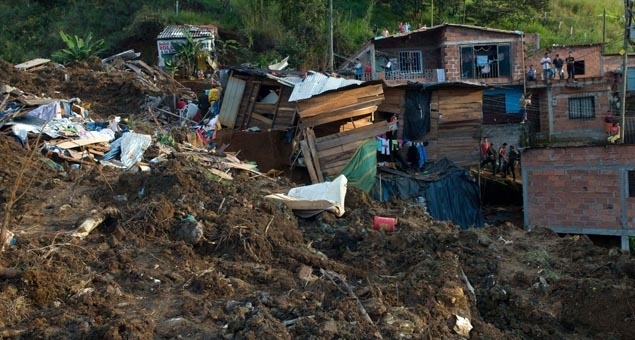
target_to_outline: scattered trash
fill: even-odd
[[[374,216],[373,223],[373,229],[376,230],[382,230],[386,232],[394,232],[397,221],[397,218],[387,217],[378,216]]]
[[[87,236],[93,230],[109,219],[115,219],[119,217],[122,213],[116,208],[112,207],[108,207],[101,213],[95,210],[91,211],[91,215],[82,220],[77,223],[78,226],[71,236],[76,237],[83,238]]]
[[[0,248],[0,251],[3,251],[8,247],[16,244],[18,242],[16,242],[14,233],[9,230],[6,230],[6,235],[4,235],[5,237],[4,242]]]
[[[283,194],[272,194],[264,197],[283,202],[293,210],[296,215],[305,218],[313,216],[325,211],[330,211],[340,217],[345,213],[344,204],[346,193],[347,178],[342,174],[332,181],[314,184],[290,189],[287,195]]]
[[[498,241],[502,241],[505,245],[513,244],[513,241],[504,239],[502,236],[499,236]]]
[[[462,317],[458,315],[455,315],[456,319],[456,322],[454,326],[453,325],[453,330],[459,335],[467,339],[469,339],[469,333],[473,327],[470,322],[469,319]]]

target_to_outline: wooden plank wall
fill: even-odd
[[[439,89],[433,92],[431,103],[431,130],[430,138],[436,136],[436,142],[428,144],[429,154],[435,155],[435,159],[446,157],[460,165],[474,164],[479,161],[479,139],[482,122],[482,103],[483,89],[454,88],[452,89]]]
[[[383,89],[381,84],[366,86],[332,92],[302,100],[297,102],[298,112],[303,124],[307,125],[306,121],[314,120],[318,120],[320,115],[336,112],[342,116],[332,121],[351,117],[351,111],[374,105],[378,105],[384,100]],[[319,124],[314,124],[313,126],[326,123],[319,120]]]
[[[320,171],[327,176],[333,176],[339,173],[345,166],[356,151],[358,147],[368,140],[389,131],[391,124],[386,121],[376,123],[350,130],[322,137],[316,138],[315,143],[317,154],[317,158],[321,166]]]
[[[303,100],[297,103],[298,113],[301,120],[301,127],[307,140],[304,144],[305,161],[307,157],[312,164],[306,163],[313,168],[308,171],[314,184],[316,179],[321,182],[319,176],[335,176],[343,169],[359,147],[366,141],[389,130],[391,125],[386,121],[372,124],[372,116],[384,99],[382,84],[364,86],[340,90]],[[344,121],[340,126],[339,133],[316,137],[313,131],[313,127],[329,123]]]
[[[283,131],[290,127],[294,126],[296,117],[297,110],[295,102],[289,102],[290,96],[293,90],[293,88],[285,86],[282,86],[280,97],[271,128],[278,131]]]

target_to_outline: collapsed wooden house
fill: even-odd
[[[288,101],[293,89],[293,83],[285,83],[265,70],[249,68],[234,68],[229,70],[229,77],[224,90],[223,101],[220,111],[219,122],[229,128],[243,130],[254,127],[265,130],[283,131],[296,125],[296,104]]]
[[[325,176],[335,176],[344,168],[353,155],[362,144],[378,135],[384,134],[391,129],[391,124],[386,120],[375,122],[374,114],[384,99],[382,85],[378,82],[355,85],[298,101],[297,108],[300,119],[299,125],[302,136],[300,143],[305,161],[312,183],[323,182]]]
[[[325,178],[334,177],[342,171],[360,146],[367,142],[398,128],[397,138],[416,143],[425,143],[430,161],[446,158],[461,165],[475,164],[479,159],[479,140],[481,136],[483,91],[488,87],[482,84],[467,82],[413,83],[391,86],[382,80],[368,82],[332,77],[314,72],[304,75],[279,76],[269,70],[231,68],[225,87],[219,120],[224,127],[239,130],[246,130],[256,127],[261,131],[283,131],[295,128],[307,170],[313,183],[323,182]],[[391,120],[392,115],[397,117],[397,124]]]

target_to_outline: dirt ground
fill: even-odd
[[[271,177],[234,169],[231,182],[208,174],[204,165],[185,155],[175,155],[166,162],[152,165],[149,172],[123,171],[94,164],[75,169],[62,162],[66,171],[55,170],[34,150],[38,145],[21,146],[6,130],[0,136],[1,218],[15,234],[14,243],[0,254],[0,338],[23,339],[464,339],[635,339],[635,260],[617,249],[596,246],[588,237],[556,234],[540,227],[527,232],[504,207],[487,209],[488,227],[463,231],[450,223],[433,220],[418,203],[401,201],[376,202],[354,187],[347,188],[346,213],[340,219],[327,212],[310,219],[297,218],[286,206],[263,198],[269,193],[282,193],[305,183],[282,165],[285,154],[267,156],[280,161],[258,166],[262,173],[276,167],[284,174]],[[149,90],[130,72],[103,71],[98,63],[71,66],[64,69],[53,66],[30,72],[16,71],[12,65],[0,62],[0,81],[30,93],[64,99],[78,97],[90,105],[93,118],[121,115],[129,117],[139,131],[156,129],[139,108]],[[230,148],[240,159],[253,160],[276,149],[225,131]],[[70,236],[80,222],[101,213],[105,217],[103,223],[83,239]],[[372,229],[374,216],[398,217],[396,232],[388,233]],[[193,230],[192,223],[204,230],[198,242],[186,242],[182,233]],[[466,335],[456,331],[457,317],[467,318],[473,327]],[[150,148],[143,159],[148,161],[156,150]]]

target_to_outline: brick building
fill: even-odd
[[[635,146],[622,144],[604,147],[592,146],[528,149],[523,154],[522,175],[523,179],[524,223],[526,227],[539,226],[547,227],[559,233],[606,235],[619,236],[623,250],[629,248],[629,236],[635,236],[635,160],[632,156],[635,152]]]

